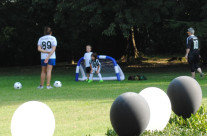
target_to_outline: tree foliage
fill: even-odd
[[[31,65],[39,63],[39,54],[36,50],[37,39],[43,34],[43,28],[46,24],[53,28],[53,34],[58,38],[58,46],[57,51],[58,61],[65,61],[69,62],[73,59],[76,60],[82,56],[86,44],[90,44],[93,46],[93,50],[101,54],[106,54],[119,59],[125,54],[130,57],[135,55],[134,49],[136,49],[144,54],[158,54],[163,53],[168,54],[183,53],[185,48],[186,29],[189,27],[194,27],[202,45],[203,50],[201,50],[205,62],[207,59],[205,48],[207,32],[206,34],[207,1],[203,0],[178,0],[174,1],[156,0],[121,0],[117,1],[103,0],[1,0],[0,5],[0,47],[1,45],[0,56],[2,65]],[[133,33],[135,37],[131,37]]]

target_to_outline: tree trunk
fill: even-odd
[[[136,46],[135,36],[134,29],[135,28],[131,27],[131,30],[132,34],[131,32],[132,39],[130,39],[130,35],[127,39],[127,45],[125,50],[125,54],[122,56],[120,60],[122,61],[120,62],[127,62],[133,57],[135,59],[137,59],[139,56],[139,52]],[[130,46],[130,40],[132,40],[134,55],[135,56],[131,56],[131,52],[129,51],[131,47]]]
[[[139,56],[139,53],[137,48],[136,45],[135,36],[134,29],[135,28],[131,27],[132,35],[132,42],[134,49],[134,57],[136,60]]]
[[[129,42],[129,38],[127,38],[127,44],[124,55],[122,56],[120,60],[122,61],[120,62],[128,62],[129,52],[128,51],[130,47]]]

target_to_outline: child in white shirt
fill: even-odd
[[[89,79],[91,68],[90,67],[90,63],[92,52],[91,53],[92,47],[91,45],[87,45],[86,48],[86,53],[84,55],[84,62],[86,70],[87,77],[86,81],[90,80]]]

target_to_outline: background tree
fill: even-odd
[[[0,41],[1,51],[0,49],[1,66],[16,65],[30,65],[39,64],[40,54],[36,51],[38,38],[43,35],[43,29],[45,25],[50,25],[53,29],[53,34],[57,37],[58,41],[57,55],[58,62],[65,61],[69,63],[73,60],[77,60],[82,56],[85,51],[85,45],[90,43],[93,47],[93,51],[97,52],[100,54],[106,54],[126,62],[130,61],[137,62],[143,53],[144,55],[161,54],[165,55],[182,54],[185,52],[186,32],[187,27],[194,27],[199,38],[202,46],[201,52],[203,57],[203,61],[205,64],[207,60],[206,49],[206,39],[207,33],[206,29],[207,3],[205,0],[200,0],[196,1],[192,0],[180,0],[174,1],[156,0],[121,0],[117,1],[95,0],[37,0],[2,0],[0,3]]]

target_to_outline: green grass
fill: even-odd
[[[176,65],[171,68],[159,68],[137,69],[125,69],[126,78],[129,75],[142,74],[148,77],[148,81],[128,81],[126,80],[121,82],[115,81],[106,81],[103,83],[94,82],[90,84],[83,82],[75,82],[74,77],[75,67],[67,69],[59,67],[55,68],[53,72],[52,83],[56,80],[60,80],[64,87],[51,90],[37,90],[36,88],[39,84],[40,67],[8,68],[1,68],[0,71],[0,136],[10,136],[10,124],[12,116],[18,106],[25,102],[32,100],[37,100],[45,103],[50,106],[50,107],[54,113],[56,121],[56,128],[54,136],[85,136],[90,134],[92,136],[104,136],[108,128],[112,128],[110,123],[109,114],[111,105],[117,96],[125,92],[138,92],[147,87],[158,87],[166,91],[171,80],[178,76],[185,75],[190,75],[188,67],[184,67],[178,68]],[[197,77],[203,91],[203,104],[207,104],[207,77],[203,80]],[[23,90],[13,90],[13,84],[17,81],[21,82],[23,85]]]

